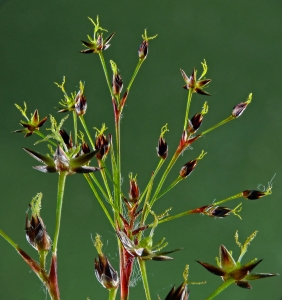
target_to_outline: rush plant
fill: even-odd
[[[206,99],[210,94],[206,91],[211,80],[206,78],[208,67],[205,59],[202,63],[202,70],[201,76],[194,67],[189,77],[182,68],[180,71],[184,81],[184,88],[187,92],[187,104],[183,111],[183,130],[179,134],[179,144],[173,146],[170,156],[165,135],[169,129],[166,123],[160,130],[156,152],[159,162],[149,177],[145,189],[140,191],[136,176],[129,173],[129,182],[130,186],[128,195],[122,190],[121,135],[121,117],[128,102],[129,94],[139,70],[148,57],[149,43],[158,36],[148,36],[146,29],[142,35],[142,41],[138,51],[137,64],[130,81],[125,88],[117,63],[111,60],[108,66],[104,57],[104,51],[108,49],[114,33],[104,38],[106,30],[101,27],[97,16],[96,22],[89,17],[94,26],[94,35],[88,37],[88,41],[81,41],[85,47],[80,54],[89,54],[89,58],[101,62],[113,105],[115,128],[110,130],[116,135],[106,134],[107,128],[105,124],[93,134],[89,128],[96,124],[87,124],[83,116],[87,113],[87,102],[82,81],[79,84],[79,90],[72,93],[67,92],[65,86],[65,76],[62,83],[56,83],[63,95],[59,103],[60,107],[58,113],[66,114],[59,122],[50,114],[50,126],[44,135],[43,131],[47,121],[47,116],[40,120],[38,109],[28,118],[27,107],[25,101],[23,107],[16,105],[25,120],[20,122],[22,129],[13,132],[23,133],[26,138],[34,134],[40,138],[36,143],[45,142],[49,149],[49,154],[43,154],[28,148],[23,148],[25,152],[41,163],[33,168],[37,171],[57,174],[52,176],[58,176],[56,219],[55,230],[51,238],[40,215],[42,194],[38,193],[30,202],[30,214],[26,214],[26,224],[25,229],[27,241],[38,253],[38,262],[21,249],[7,234],[0,230],[1,235],[18,253],[34,272],[45,286],[51,299],[59,300],[60,296],[57,272],[57,252],[64,195],[65,183],[69,175],[84,177],[93,193],[93,201],[98,201],[117,238],[110,241],[117,244],[119,255],[119,270],[114,268],[103,251],[101,238],[98,234],[93,242],[98,254],[95,260],[95,272],[97,279],[108,292],[104,297],[112,300],[119,298],[123,300],[129,299],[130,280],[134,263],[138,263],[145,293],[141,298],[151,300],[151,296],[145,265],[159,261],[172,260],[171,254],[182,249],[165,249],[168,243],[163,239],[157,243],[153,240],[155,231],[161,229],[161,224],[192,214],[204,215],[213,218],[238,217],[243,203],[236,204],[232,207],[224,206],[227,202],[242,198],[251,203],[272,193],[272,181],[265,190],[243,190],[222,200],[212,203],[203,203],[201,207],[192,208],[176,215],[170,215],[170,208],[162,212],[157,212],[154,207],[155,203],[178,184],[187,179],[208,153],[204,151],[195,155],[188,161],[184,161],[181,170],[172,170],[178,158],[183,160],[188,154],[182,155],[192,144],[218,127],[239,118],[252,101],[252,94],[247,95],[245,100],[238,103],[230,112],[229,116],[205,131],[199,132],[202,122],[208,112],[208,103],[204,101],[202,111],[190,117],[190,108],[193,96]],[[261,260],[253,260],[246,264],[241,265],[241,259],[249,244],[256,234],[252,234],[243,245],[239,243],[236,232],[236,242],[242,250],[237,263],[230,252],[221,244],[217,266],[198,261],[206,269],[216,275],[221,276],[223,283],[206,299],[212,299],[233,283],[242,288],[252,288],[247,281],[278,275],[271,273],[250,273]],[[177,288],[173,287],[168,293],[166,300],[189,299],[188,281],[188,266],[186,266],[183,276],[185,281]],[[73,120],[73,132],[69,133],[64,130],[64,122],[70,115]],[[166,184],[169,172],[174,172],[176,180]],[[93,225],[99,233],[99,225],[93,220]],[[148,221],[149,215],[153,221]],[[110,76],[109,66],[112,71]]]

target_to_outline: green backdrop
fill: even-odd
[[[282,207],[281,174],[281,105],[282,2],[278,0],[215,1],[85,1],[24,1],[0,1],[1,127],[1,172],[0,227],[29,254],[36,259],[36,252],[26,243],[24,230],[25,214],[30,200],[38,191],[44,194],[41,213],[49,233],[53,236],[55,215],[57,175],[38,173],[31,168],[37,163],[22,150],[23,146],[47,153],[46,144],[34,145],[36,135],[25,140],[21,134],[10,134],[14,130],[19,129],[18,121],[22,119],[14,104],[26,101],[30,112],[38,107],[41,117],[55,113],[62,95],[53,82],[61,82],[63,75],[67,78],[67,91],[77,90],[79,80],[85,81],[88,103],[87,124],[98,127],[105,121],[109,132],[114,133],[112,106],[107,87],[98,57],[94,55],[82,55],[77,52],[83,48],[80,41],[93,33],[93,27],[87,18],[99,14],[102,26],[116,33],[105,55],[107,64],[111,58],[118,64],[126,86],[137,63],[137,52],[145,27],[150,35],[158,34],[158,38],[150,43],[149,55],[134,83],[122,118],[122,161],[123,191],[128,192],[128,172],[138,173],[139,188],[143,190],[158,161],[155,150],[161,126],[168,122],[170,131],[166,136],[171,156],[179,140],[182,128],[187,94],[182,88],[183,81],[179,70],[181,66],[189,75],[194,66],[200,70],[202,60],[206,59],[209,67],[208,76],[212,81],[208,90],[213,96],[194,95],[191,112],[199,112],[205,100],[209,101],[210,110],[202,125],[204,130],[228,116],[234,105],[246,99],[249,93],[253,92],[253,101],[242,117],[212,132],[198,141],[180,158],[168,179],[167,184],[173,180],[184,163],[196,157],[203,148],[208,154],[199,164],[193,174],[158,202],[154,209],[158,214],[173,206],[173,214],[210,203],[215,199],[220,200],[246,189],[256,189],[259,184],[266,185],[275,173],[273,195],[254,202],[243,201],[242,221],[233,216],[223,219],[216,219],[195,215],[161,225],[156,229],[155,242],[165,236],[169,243],[167,250],[184,246],[184,250],[172,255],[176,260],[165,262],[148,262],[147,266],[152,298],[157,300],[157,293],[163,300],[173,284],[179,285],[182,281],[182,274],[185,264],[190,264],[190,281],[208,281],[206,286],[189,286],[192,299],[204,299],[221,284],[220,278],[204,270],[195,260],[213,263],[220,244],[224,244],[237,258],[239,251],[233,237],[237,228],[242,241],[255,230],[259,232],[242,262],[246,262],[256,257],[265,259],[254,271],[282,273],[281,216]],[[96,252],[92,244],[91,235],[102,234],[106,252],[115,268],[118,264],[117,249],[115,235],[82,176],[76,175],[67,179],[58,252],[59,278],[62,299],[107,299],[107,293],[97,281],[94,275],[93,263]],[[12,300],[46,299],[44,288],[28,267],[5,240],[0,238],[0,298]],[[253,290],[241,289],[235,285],[228,288],[216,299],[266,299],[277,300],[282,299],[281,277],[252,281]],[[131,284],[137,285],[131,291],[131,299],[145,299],[137,268]],[[234,207],[241,201],[237,200],[227,206]],[[67,123],[66,129],[71,130],[71,123]]]

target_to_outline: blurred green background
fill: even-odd
[[[191,293],[190,299],[204,299],[221,284],[220,278],[204,270],[195,259],[214,264],[220,243],[225,245],[238,258],[239,250],[232,237],[238,228],[241,242],[254,231],[260,231],[242,262],[246,262],[256,257],[265,259],[254,271],[282,273],[281,214],[282,209],[281,172],[281,95],[282,5],[282,1],[222,1],[166,1],[24,1],[0,1],[1,127],[1,172],[0,228],[33,257],[37,258],[36,252],[26,242],[24,229],[25,215],[29,202],[36,193],[40,191],[44,194],[41,214],[51,237],[54,233],[57,175],[40,173],[30,168],[38,163],[21,150],[23,146],[47,153],[46,143],[34,146],[36,135],[25,140],[21,134],[11,134],[12,130],[20,129],[18,122],[22,118],[14,103],[22,105],[25,100],[31,113],[38,107],[41,118],[51,113],[61,118],[55,111],[62,94],[53,82],[61,82],[64,74],[67,80],[66,87],[69,92],[78,90],[79,79],[85,82],[88,110],[85,118],[90,128],[106,122],[109,132],[114,133],[112,105],[98,56],[78,54],[79,50],[84,49],[80,41],[93,33],[93,26],[86,17],[96,18],[99,13],[102,27],[116,33],[108,50],[104,52],[107,65],[111,58],[118,64],[126,87],[137,62],[137,52],[145,27],[150,35],[158,34],[158,38],[150,43],[149,54],[134,83],[122,118],[122,157],[123,193],[128,193],[128,172],[138,173],[139,188],[143,190],[158,161],[155,150],[161,127],[167,122],[170,130],[166,136],[171,157],[181,135],[187,96],[179,70],[181,66],[189,76],[193,67],[201,70],[200,62],[205,58],[209,66],[208,77],[213,80],[208,89],[212,97],[194,95],[191,113],[199,112],[205,100],[209,101],[209,109],[202,126],[203,131],[228,116],[234,105],[246,99],[249,93],[253,92],[253,101],[242,117],[212,132],[193,144],[193,150],[186,151],[176,164],[166,183],[173,181],[183,164],[199,155],[202,149],[208,152],[191,176],[156,204],[154,211],[159,214],[169,207],[173,207],[173,214],[211,203],[214,199],[220,200],[246,189],[256,189],[259,184],[266,186],[275,173],[273,195],[254,202],[243,200],[242,221],[233,216],[217,220],[197,215],[191,216],[161,225],[156,229],[155,242],[165,236],[169,243],[168,250],[184,246],[183,251],[173,254],[175,261],[147,263],[152,299],[157,299],[157,293],[163,300],[173,284],[178,286],[182,281],[182,274],[185,264],[190,264],[190,281],[208,281],[206,286],[189,286]],[[97,281],[94,275],[93,263],[96,252],[92,244],[91,234],[100,233],[105,244],[104,251],[109,256],[114,267],[118,266],[117,248],[115,235],[81,175],[67,177],[59,246],[59,281],[62,299],[107,299],[107,293]],[[46,299],[44,287],[6,241],[0,237],[0,298],[15,300]],[[265,299],[282,300],[281,276],[252,282],[253,290],[246,290],[233,285],[220,295],[216,299]],[[137,268],[132,281],[131,299],[145,299]],[[226,206],[235,207],[241,200],[237,200]],[[73,129],[70,121],[65,127],[68,131]]]

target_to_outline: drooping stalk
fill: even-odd
[[[232,278],[229,279],[225,281],[205,300],[210,300],[214,298],[230,285],[236,281]]]
[[[149,288],[148,280],[147,276],[146,269],[145,261],[140,258],[138,258],[138,261],[140,270],[143,283],[143,284],[145,291],[146,298],[147,300],[151,300],[151,298]]]
[[[65,183],[67,172],[63,172],[65,171],[59,173],[58,187],[57,198],[56,218],[55,232],[53,242],[52,252],[56,255],[57,251],[57,247],[59,234],[60,228],[61,217],[63,200]]]

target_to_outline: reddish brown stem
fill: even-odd
[[[52,254],[52,258],[49,275],[49,291],[50,295],[53,300],[60,300],[60,295],[58,283],[57,270],[57,258],[55,254]]]
[[[129,288],[130,278],[132,271],[134,261],[134,257],[132,256],[120,245],[120,282],[121,296],[121,300],[125,300],[129,299]]]

